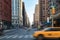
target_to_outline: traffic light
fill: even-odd
[[[54,15],[56,11],[54,7],[52,7],[51,11],[52,15]]]

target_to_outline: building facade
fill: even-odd
[[[18,6],[19,1],[17,0],[12,0],[12,25],[15,26],[19,25],[19,14],[18,16],[19,12],[18,10],[19,8],[19,4]]]
[[[54,6],[56,11],[55,10],[55,14],[56,14],[60,13],[60,4],[59,6],[60,2],[59,0],[39,0],[39,7],[40,19],[40,23],[45,24],[43,23],[47,21],[47,17],[50,17],[51,15],[52,14],[50,8],[51,10],[52,2]],[[55,18],[54,21],[55,21],[59,22],[56,20],[60,20]],[[56,25],[55,23],[54,25]],[[58,24],[58,23],[57,22],[57,24]]]
[[[19,22],[20,26],[23,26],[23,20],[22,9],[22,0],[19,0]]]
[[[11,27],[11,0],[0,0],[0,24],[2,24],[5,30],[6,29],[7,29]]]
[[[40,21],[40,26],[44,25],[45,23],[46,21],[47,23],[47,17],[51,16],[50,15],[50,0],[39,0],[39,7],[40,19],[39,17]]]
[[[22,9],[23,21],[23,26],[26,27],[30,26],[30,22],[27,14],[25,9],[25,5],[23,1],[22,4]]]
[[[35,27],[38,27],[40,21],[39,17],[40,19],[39,8],[39,4],[37,4],[35,8],[34,19],[33,18]]]
[[[25,9],[25,5],[23,1],[22,4],[22,9],[23,21],[23,26],[26,26],[26,23],[25,20],[26,22],[25,17],[26,12]]]
[[[22,21],[22,13],[21,9],[22,5],[22,0],[12,0],[12,24],[14,27],[21,26],[23,22]]]
[[[26,26],[27,27],[29,28],[30,27],[30,23],[29,18],[26,12],[25,16],[27,16],[25,18],[26,22],[25,20]]]

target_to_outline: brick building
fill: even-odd
[[[0,0],[0,24],[3,24],[3,26],[6,30],[6,28],[10,28],[11,22],[11,0]]]
[[[39,7],[40,11],[39,9],[40,15],[40,22],[43,23],[46,21],[49,14],[49,0],[39,0]]]
[[[40,17],[40,21],[43,25],[45,21],[46,22],[47,21],[47,17],[50,17],[51,15],[51,9],[50,11],[52,4],[53,1],[53,4],[56,10],[55,14],[56,14],[60,13],[60,1],[58,0],[39,0],[39,9]],[[60,20],[59,18],[56,18],[53,20],[57,22],[57,24],[60,24],[59,20]],[[57,25],[55,24],[54,24],[55,26]]]

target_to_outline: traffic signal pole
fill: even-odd
[[[55,13],[55,8],[53,3],[52,1],[52,5],[51,9],[52,7],[51,11],[52,21],[52,27],[54,27],[54,21],[53,17]]]
[[[52,27],[54,27],[53,18],[53,14],[52,17]]]

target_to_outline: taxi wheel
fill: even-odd
[[[38,38],[38,40],[43,40],[44,36],[43,38],[43,35],[40,35]]]

